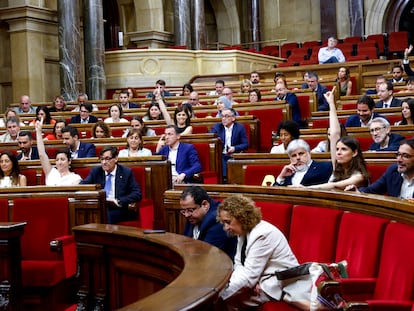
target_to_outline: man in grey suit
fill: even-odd
[[[311,159],[310,147],[309,147],[308,143],[301,139],[296,139],[289,143],[287,150],[288,155],[290,159],[290,163],[284,166],[276,180],[274,186],[281,186],[298,185],[309,186],[324,183],[328,181],[332,173],[332,166],[331,162],[317,162]]]

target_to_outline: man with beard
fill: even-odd
[[[19,152],[17,156],[18,161],[19,160],[37,160],[39,159],[39,155],[37,147],[33,146],[33,140],[32,133],[29,131],[20,131],[18,135],[18,140]]]
[[[357,102],[357,114],[354,114],[348,117],[344,127],[367,127],[369,122],[373,119],[379,117],[384,117],[374,111],[375,107],[375,102],[370,96],[364,95],[359,98]]]
[[[388,194],[389,196],[396,197],[403,199],[409,199],[413,200],[414,186],[414,139],[402,140],[396,155],[396,163],[390,165],[382,176],[368,187],[362,187],[358,189],[355,185],[350,185],[345,188],[345,191],[353,191],[376,194]]]
[[[332,166],[331,162],[317,162],[311,159],[310,147],[304,140],[300,139],[293,140],[288,146],[287,151],[290,160],[290,164],[285,165],[276,180],[274,186],[288,186],[292,185],[294,186],[298,185],[309,186],[328,182],[329,179],[332,173]]]
[[[186,218],[186,222],[184,231],[184,235],[189,237],[209,243],[219,248],[225,252],[233,259],[235,253],[237,241],[235,237],[229,237],[223,229],[223,226],[216,220],[218,203],[211,199],[203,188],[199,186],[191,186],[183,190],[180,199],[180,213]]]
[[[369,147],[368,151],[398,151],[400,143],[405,137],[399,134],[391,133],[391,127],[389,123],[386,119],[380,117],[378,118],[374,118],[369,124],[369,129],[374,143]]]

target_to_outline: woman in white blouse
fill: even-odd
[[[130,129],[127,135],[127,148],[122,150],[120,150],[118,157],[126,157],[147,156],[151,156],[152,154],[151,150],[148,149],[143,147],[143,143],[142,134],[140,130],[136,128],[131,128],[133,129]]]

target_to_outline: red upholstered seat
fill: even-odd
[[[291,218],[291,213],[293,206],[292,204],[276,202],[260,201],[256,201],[256,206],[260,208],[262,215],[263,219],[269,222],[274,225],[289,239],[289,234]]]
[[[380,254],[383,236],[388,220],[372,216],[350,212],[345,212],[342,217],[339,229],[335,261],[338,262],[345,259],[348,263],[347,271],[350,278],[359,277],[373,277],[377,276],[378,270],[378,258]]]
[[[203,179],[203,183],[208,184],[217,184],[220,179],[221,181],[221,175],[220,177],[221,172],[216,168],[221,167],[221,158],[215,163],[216,169],[213,168],[211,164],[212,159],[211,158],[213,155],[210,154],[210,147],[208,143],[195,143],[193,144],[196,149],[201,163],[202,169],[201,175]]]
[[[9,207],[8,200],[6,199],[1,199],[0,202],[0,222],[8,222],[9,220]]]
[[[334,261],[340,220],[343,213],[342,211],[330,209],[311,206],[298,205],[293,208],[289,239],[289,243],[299,262],[301,263],[313,261],[329,263]]]
[[[26,176],[27,180],[27,186],[36,186],[37,184],[37,174],[36,169],[23,169],[19,172],[23,175]]]
[[[245,171],[245,175],[244,184],[249,185],[253,185],[258,186],[262,185],[263,178],[267,175],[275,175],[275,179],[279,174],[281,170],[283,167],[283,165],[247,165]]]
[[[371,282],[364,282],[360,280],[342,280],[341,285],[342,293],[349,301],[354,300],[355,294],[359,295],[364,292],[371,297],[366,301],[370,310],[378,311],[387,310],[403,310],[410,311],[412,307],[414,299],[414,248],[412,247],[414,239],[414,227],[403,224],[392,222],[386,228],[382,245],[382,250],[379,259],[379,271],[377,279]]]

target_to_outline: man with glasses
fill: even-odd
[[[404,136],[397,134],[391,133],[391,127],[389,122],[385,119],[381,117],[378,117],[373,119],[373,120],[369,122],[369,128],[372,138],[374,141],[369,148],[369,151],[396,151],[399,149],[400,143],[404,138]]]
[[[246,131],[244,126],[236,122],[235,113],[234,109],[223,108],[221,115],[222,121],[219,123],[217,123],[211,128],[210,133],[215,133],[221,139],[223,143],[222,160],[223,178],[223,182],[226,183],[227,181],[227,163],[234,153],[240,153],[248,149],[248,140]]]
[[[216,220],[218,203],[211,199],[203,188],[198,186],[191,186],[183,190],[180,197],[180,213],[186,218],[186,222],[184,231],[184,235],[199,240],[209,243],[219,248],[225,252],[233,259],[236,248],[237,241],[235,237],[228,237],[221,224]]]
[[[107,223],[113,224],[123,221],[131,221],[137,219],[135,204],[140,201],[142,197],[141,190],[137,182],[131,169],[125,166],[118,164],[118,151],[117,147],[111,146],[105,146],[100,152],[99,156],[101,163],[101,165],[92,169],[87,177],[81,181],[81,184],[100,184],[106,193],[107,219]]]
[[[194,91],[190,93],[188,100],[185,101],[181,104],[187,103],[191,105],[192,106],[199,106],[203,105],[199,102],[199,96],[198,92]]]
[[[387,194],[390,196],[399,198],[412,200],[414,192],[414,139],[402,140],[396,155],[396,163],[390,165],[382,176],[372,184],[367,187],[358,188],[354,185],[350,185],[345,188],[346,191],[353,191],[376,194]]]
[[[62,134],[63,143],[68,147],[71,154],[72,159],[77,158],[81,158],[96,157],[96,147],[92,143],[80,142],[78,131],[75,127],[68,125],[61,130]]]
[[[92,109],[93,111],[93,106],[89,103],[83,103],[81,104],[80,105],[80,114],[72,117],[70,121],[70,123],[76,123],[85,124],[92,123],[96,123],[98,120],[95,116],[91,115]]]

